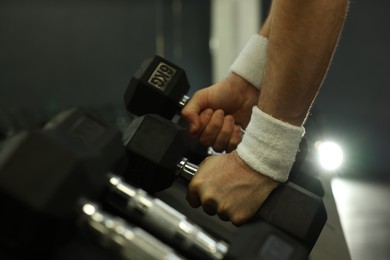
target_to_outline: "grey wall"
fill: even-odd
[[[342,144],[346,153],[344,173],[354,176],[382,176],[389,177],[390,165],[389,161],[390,151],[390,77],[390,31],[388,25],[390,21],[389,11],[390,7],[390,2],[377,0],[365,1],[351,1],[350,11],[338,49],[330,71],[321,91],[315,107],[313,119],[317,120],[317,129],[322,127],[323,134],[329,138],[333,138]]]
[[[59,107],[83,104],[90,105],[122,104],[122,97],[129,80],[143,60],[156,54],[156,34],[163,35],[163,44],[162,54],[185,69],[194,88],[210,84],[210,59],[208,51],[209,23],[209,1],[184,0],[180,1],[170,0],[99,0],[95,1],[83,0],[76,1],[54,0],[24,1],[20,0],[8,1],[1,0],[0,5],[0,107]]]
[[[112,0],[80,1],[51,0],[28,1],[16,0],[12,1],[0,0],[0,107],[58,107],[82,104],[90,105],[121,104],[123,93],[130,78],[144,59],[156,53],[155,37],[160,32],[164,37],[164,55],[186,69],[192,88],[191,93],[196,89],[210,84],[211,72],[208,46],[210,1],[184,0]],[[307,126],[309,137],[334,139],[342,145],[346,154],[346,164],[343,172],[350,175],[389,176],[390,118],[389,90],[390,52],[389,14],[390,2],[377,0],[369,1],[352,1],[347,22],[330,71],[318,98]],[[182,3],[179,13],[177,3]]]

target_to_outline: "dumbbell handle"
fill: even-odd
[[[114,251],[118,252],[122,259],[141,259],[145,258],[150,259],[166,259],[179,260],[184,258],[176,253],[172,248],[166,245],[142,229],[138,227],[130,225],[123,219],[102,211],[96,203],[85,201],[81,207],[82,219],[87,228],[91,231],[100,244],[110,247]]]
[[[187,158],[182,158],[182,159],[177,165],[176,175],[183,178],[188,181],[192,181],[191,180],[199,168],[199,166],[189,162]]]
[[[107,200],[110,204],[135,221],[141,223],[153,232],[166,239],[179,243],[181,248],[188,252],[198,256],[202,256],[202,259],[213,259],[217,260],[222,259],[226,254],[229,246],[223,241],[214,238],[200,227],[194,224],[190,221],[182,214],[167,204],[160,200],[149,196],[146,192],[141,189],[136,188],[122,181],[120,177],[110,175],[109,181],[111,193],[115,199]]]
[[[185,95],[181,98],[181,99],[178,104],[180,109],[184,107],[187,103],[190,98],[189,96]]]

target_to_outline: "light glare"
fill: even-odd
[[[319,143],[318,147],[319,159],[321,166],[325,169],[331,171],[335,170],[340,167],[343,161],[343,152],[340,146],[337,144],[333,142],[325,141],[327,142],[323,142]]]

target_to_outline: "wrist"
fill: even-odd
[[[304,133],[304,128],[301,126],[295,126],[277,119],[265,113],[256,107],[253,107],[251,119],[241,143],[237,146],[237,153],[243,161],[254,170],[275,180],[280,182],[284,182],[288,179],[289,173],[295,160],[295,157],[299,147],[299,144]]]
[[[258,88],[254,88],[253,85],[240,75],[236,74],[235,72],[231,72],[227,78],[227,79],[232,87],[239,90],[241,94],[241,95],[245,95],[246,98],[251,98],[254,94],[255,96],[256,103],[252,105],[256,105],[258,103],[260,91]]]

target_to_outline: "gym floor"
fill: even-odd
[[[311,260],[339,259],[366,260],[370,259],[381,260],[390,260],[390,206],[389,202],[390,194],[390,182],[382,180],[365,180],[335,177],[337,178],[322,179],[327,195],[323,198],[328,212],[328,221],[310,257]]]
[[[369,259],[382,260],[386,260],[390,259],[390,205],[389,201],[390,197],[390,182],[381,180],[367,181],[349,179],[335,178],[332,182],[332,188],[346,240],[350,250],[350,255],[353,260],[365,260]]]

